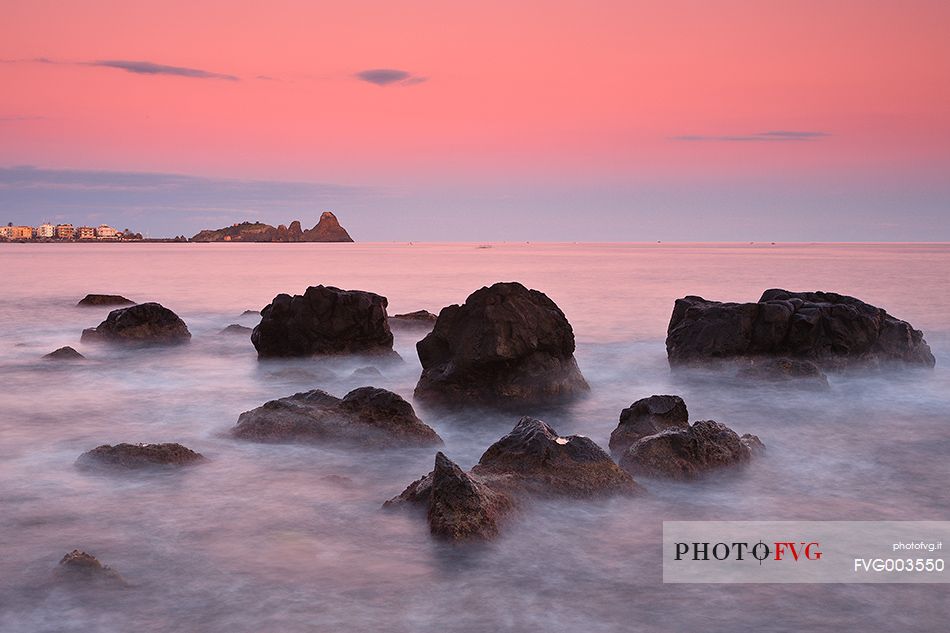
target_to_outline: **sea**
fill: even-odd
[[[322,632],[395,633],[533,631],[583,633],[617,632],[947,631],[950,620],[948,585],[896,584],[663,584],[661,556],[662,522],[677,520],[950,520],[950,244],[763,244],[416,243],[296,244],[1,244],[0,256],[0,632],[13,633],[53,631]],[[605,448],[622,409],[652,393],[683,396],[692,420],[711,419],[760,438],[768,450],[746,467],[686,482],[638,477],[647,494],[633,498],[537,500],[523,508],[491,543],[459,546],[433,540],[423,515],[381,510],[382,504],[432,468],[434,449],[367,450],[240,441],[228,435],[241,413],[272,399],[315,388],[340,396],[368,381],[353,371],[373,362],[356,358],[259,361],[248,336],[219,334],[230,323],[253,327],[272,297],[320,284],[375,292],[388,297],[390,315],[460,303],[478,287],[511,280],[544,292],[562,308],[576,333],[578,365],[592,387],[589,398],[546,410],[437,412],[415,403],[417,414],[445,439],[444,452],[465,469],[524,415],[540,416],[562,435],[585,434]],[[827,392],[742,382],[713,374],[698,378],[671,373],[663,344],[674,300],[689,294],[722,301],[754,301],[768,288],[832,291],[855,296],[921,328],[937,359],[937,367],[831,374]],[[75,306],[86,293],[118,293],[138,302],[157,301],[183,317],[193,336],[190,344],[167,348],[121,349],[80,343],[80,332],[101,322],[110,309]],[[100,444],[177,441],[207,456],[206,464],[170,472],[103,474],[76,469],[76,457]],[[120,573],[130,586],[119,590],[66,585],[53,579],[59,560],[73,548],[89,552]],[[421,367],[414,347],[423,330],[396,329],[394,346],[404,362],[386,366],[368,383],[397,392],[410,401]],[[84,362],[50,362],[41,356],[67,344],[88,357]]]

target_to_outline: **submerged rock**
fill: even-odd
[[[399,358],[392,348],[393,338],[386,317],[387,298],[365,291],[347,290],[321,285],[307,288],[303,295],[279,294],[262,312],[261,322],[254,328],[251,339],[261,358],[348,354],[369,354]]]
[[[123,587],[129,585],[118,573],[109,566],[101,564],[99,560],[95,557],[83,551],[77,549],[68,553],[61,559],[56,571],[57,580],[69,582],[76,582],[117,587]]]
[[[419,310],[417,311],[394,315],[388,317],[389,321],[391,327],[418,328],[433,328],[438,316],[426,310]]]
[[[692,479],[708,471],[747,462],[754,453],[765,449],[757,436],[746,435],[741,438],[724,424],[710,420],[696,422],[684,429],[671,429],[640,439],[627,450],[620,460],[620,465],[631,474],[679,479]]]
[[[824,372],[813,362],[801,359],[779,358],[753,358],[748,359],[748,363],[740,367],[738,374],[740,378],[747,380],[781,383],[825,389],[829,387],[828,379]]]
[[[250,336],[253,330],[251,328],[238,324],[230,324],[219,332],[220,335],[235,335]]]
[[[189,342],[191,335],[186,325],[174,312],[158,303],[149,302],[115,310],[109,313],[106,319],[95,328],[85,329],[82,334],[82,342],[103,342],[129,344],[176,344]]]
[[[639,439],[672,428],[688,428],[688,411],[685,403],[681,397],[673,395],[655,395],[638,400],[621,412],[618,427],[610,434],[609,447],[614,454],[622,454]]]
[[[122,296],[117,295],[95,294],[88,294],[78,302],[77,307],[121,306],[136,305],[134,302]]]
[[[365,366],[355,369],[350,375],[350,379],[371,378],[382,378],[383,376],[382,372],[377,368],[372,366]]]
[[[631,494],[639,492],[640,488],[627,473],[616,464],[605,451],[589,438],[577,435],[562,437],[542,420],[524,416],[512,431],[489,447],[472,470],[473,474],[489,479],[496,485],[543,495],[562,495],[578,497],[588,497],[609,494]]]
[[[493,538],[497,533],[499,521],[525,499],[540,496],[565,496],[575,498],[590,498],[613,494],[630,495],[642,490],[627,473],[617,466],[604,451],[589,439],[579,436],[562,437],[542,421],[524,417],[511,432],[490,447],[471,471],[466,473],[440,453],[436,456],[435,470],[412,483],[399,495],[386,502],[383,507],[417,506],[426,508],[431,530],[434,535],[456,541]]]
[[[260,316],[261,312],[258,310],[251,310],[249,309],[244,311],[241,315],[242,316]]]
[[[85,360],[84,356],[73,348],[69,346],[64,346],[43,356],[44,359],[55,360]]]
[[[562,312],[554,302],[541,292],[527,289],[519,283],[498,283],[472,293],[462,305],[448,306],[440,312],[432,332],[416,344],[423,371],[415,390],[415,398],[438,404],[450,405],[475,403],[488,405],[543,404],[575,398],[588,392],[589,387],[578,368],[573,355],[575,348],[573,330]]]
[[[765,291],[757,303],[721,303],[690,295],[676,301],[669,326],[666,344],[669,361],[673,366],[719,359],[754,356],[783,356],[810,360],[823,367],[876,366],[891,363],[901,363],[931,367],[936,363],[921,331],[890,315],[884,310],[849,296],[823,292],[796,292],[774,289]]]
[[[441,445],[442,441],[436,432],[417,417],[411,405],[398,395],[387,390],[371,387],[354,389],[341,399],[320,390],[314,390],[267,402],[262,406],[241,414],[233,433],[237,438],[265,442],[336,443],[378,448],[412,447]]]
[[[132,444],[123,443],[115,445],[102,445],[81,455],[77,461],[77,465],[84,468],[105,468],[121,470],[143,469],[161,467],[178,467],[196,463],[206,460],[202,455],[178,443]]]

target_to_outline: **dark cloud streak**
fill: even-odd
[[[167,75],[191,78],[210,79],[233,81],[240,81],[239,77],[232,75],[213,72],[200,69],[159,64],[147,61],[127,60],[98,60],[90,62],[85,62],[84,65],[118,69],[135,74],[154,75]]]
[[[701,142],[799,142],[816,140],[830,136],[830,134],[822,131],[773,130],[748,134],[722,135],[682,135],[671,138],[676,141]]]
[[[415,75],[407,71],[397,69],[379,68],[377,69],[369,69],[357,72],[354,76],[359,80],[383,87],[395,84],[408,86],[425,82],[428,78]]]

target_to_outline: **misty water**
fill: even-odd
[[[792,630],[943,631],[950,616],[947,585],[663,585],[660,547],[662,520],[950,520],[950,245],[730,245],[420,244],[11,244],[0,246],[0,386],[0,632],[49,631],[390,631],[785,631]],[[745,468],[686,483],[638,477],[650,494],[631,499],[537,501],[523,510],[490,545],[460,547],[434,541],[419,514],[381,511],[381,504],[432,468],[433,449],[382,451],[249,443],[227,436],[239,414],[268,400],[317,387],[339,396],[368,381],[350,376],[365,360],[349,359],[259,362],[248,337],[218,335],[227,324],[256,325],[244,310],[259,310],[279,292],[299,293],[316,283],[372,291],[388,296],[390,314],[459,303],[480,286],[510,279],[546,292],[564,311],[576,331],[578,364],[593,388],[589,399],[545,411],[436,413],[417,405],[417,413],[446,440],[445,453],[466,469],[524,413],[543,418],[562,434],[583,433],[605,447],[622,408],[650,394],[674,393],[685,397],[691,420],[714,419],[763,439],[768,452]],[[922,328],[937,358],[937,369],[831,374],[827,393],[741,383],[713,375],[696,379],[670,374],[663,340],[674,299],[690,293],[721,300],[755,300],[770,287],[835,291],[856,296]],[[76,308],[76,301],[89,292],[122,294],[136,301],[157,301],[181,315],[194,335],[190,345],[166,349],[126,350],[79,344],[80,331],[101,322],[109,308]],[[179,471],[108,475],[78,471],[73,462],[84,451],[104,443],[177,441],[208,456],[209,462]],[[86,590],[50,582],[60,557],[77,547],[122,573],[130,588]],[[380,367],[383,377],[369,382],[409,398],[421,370],[414,346],[421,333],[399,329],[394,344],[405,363]],[[46,362],[39,357],[63,345],[72,345],[90,359],[80,363]]]

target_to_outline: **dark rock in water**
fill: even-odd
[[[416,416],[412,406],[397,394],[373,387],[363,387],[353,390],[341,399],[320,390],[314,390],[267,402],[262,406],[241,414],[233,433],[238,438],[263,442],[335,443],[377,448],[416,447],[442,445],[442,439]]]
[[[763,454],[766,449],[764,443],[763,444],[758,436],[751,434],[743,434],[740,438],[740,442],[749,452],[752,457]]]
[[[172,311],[157,303],[149,302],[115,310],[109,313],[106,319],[95,328],[83,330],[82,342],[104,342],[130,344],[176,344],[189,342],[191,335],[185,323]]]
[[[382,378],[383,375],[378,368],[371,366],[366,366],[355,369],[350,376],[351,379],[368,378]]]
[[[543,421],[524,417],[511,432],[489,448],[471,471],[466,473],[440,453],[436,456],[435,470],[409,485],[401,494],[385,503],[383,507],[417,506],[427,508],[431,531],[435,535],[453,540],[482,539],[492,538],[497,534],[498,520],[514,508],[519,497],[558,496],[589,498],[612,494],[637,494],[643,489],[590,439],[579,436],[561,437]]]
[[[413,312],[389,316],[390,327],[419,328],[433,328],[438,316],[426,310],[419,310]]]
[[[573,354],[575,346],[572,328],[558,306],[542,292],[527,289],[519,283],[498,283],[472,293],[463,305],[448,306],[440,312],[433,331],[416,344],[423,371],[415,390],[415,397],[435,404],[452,405],[471,403],[491,405],[543,404],[572,399],[587,393],[590,388],[578,369]]]
[[[56,571],[57,580],[72,582],[79,582],[100,585],[121,587],[129,585],[118,573],[107,565],[103,565],[93,556],[77,549],[67,554],[62,558]]]
[[[640,487],[597,444],[587,437],[577,435],[562,437],[543,421],[526,416],[521,419],[511,432],[489,447],[472,470],[473,474],[489,479],[497,486],[543,495],[559,495],[586,497],[608,494],[630,494],[640,492]]]
[[[611,433],[609,444],[610,451],[618,455],[623,453],[639,439],[672,428],[685,428],[689,426],[687,406],[681,397],[673,395],[654,395],[639,400],[621,412],[618,427]]]
[[[348,354],[369,354],[399,358],[392,348],[393,337],[386,319],[387,299],[377,294],[361,291],[350,291],[321,285],[308,288],[303,295],[279,294],[262,312],[262,321],[254,328],[251,338],[260,358]]]
[[[92,294],[87,294],[83,299],[78,302],[77,307],[119,306],[124,306],[135,305],[135,302],[118,295]]]
[[[353,242],[353,240],[332,212],[323,212],[316,226],[304,231],[299,220],[292,221],[289,226],[281,225],[277,227],[259,222],[243,222],[215,230],[202,230],[190,239],[195,242]]]
[[[714,469],[741,464],[748,461],[754,453],[765,448],[756,436],[748,435],[741,438],[733,431],[721,423],[709,420],[696,422],[684,429],[672,429],[642,438],[629,448],[620,461],[620,465],[631,474],[679,479],[690,479]]]
[[[58,349],[43,356],[44,359],[57,360],[82,360],[86,358],[83,355],[70,346],[66,346]]]
[[[783,356],[810,360],[823,367],[836,369],[851,366],[876,366],[891,363],[903,363],[933,368],[935,360],[921,332],[909,324],[890,315],[884,310],[849,296],[823,292],[796,293],[777,289],[766,290],[757,303],[722,303],[691,296],[676,300],[669,326],[666,345],[671,366],[727,358],[758,356]]]
[[[241,316],[258,316],[262,313],[261,312],[257,310],[245,310],[242,314]]]
[[[426,508],[431,533],[436,537],[458,542],[462,541],[487,540],[497,536],[500,522],[516,507],[509,493],[494,489],[474,475],[466,473],[440,451],[436,456],[434,471],[413,483],[399,496],[386,502],[383,507],[392,508],[408,504]]]
[[[230,324],[219,332],[220,335],[237,335],[248,336],[252,333],[253,329],[239,324]]]
[[[789,383],[795,385],[807,386],[825,389],[829,387],[827,378],[823,371],[813,362],[801,359],[756,357],[751,357],[745,365],[740,367],[738,374],[740,378],[757,381]]]
[[[102,445],[83,454],[77,461],[77,465],[86,468],[106,468],[122,470],[141,469],[160,467],[178,467],[200,462],[206,460],[201,454],[177,443],[137,444],[122,443],[115,445]]]

